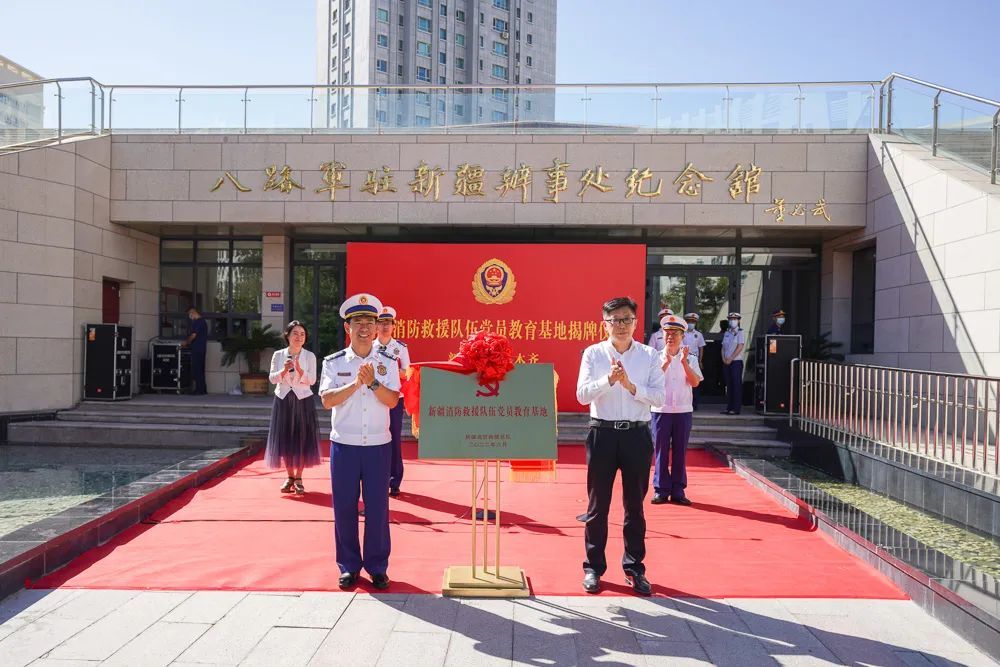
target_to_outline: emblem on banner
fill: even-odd
[[[477,270],[472,283],[473,294],[477,302],[487,304],[498,305],[510,302],[515,295],[516,283],[514,276],[509,266],[499,259],[492,258],[481,265]]]

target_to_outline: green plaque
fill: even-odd
[[[553,364],[521,364],[509,373],[494,391],[477,383],[475,374],[465,375],[432,368],[421,368],[420,383],[420,414],[419,459],[555,460],[557,456],[554,369]]]

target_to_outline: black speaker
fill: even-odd
[[[787,414],[791,393],[790,383],[791,375],[791,364],[794,359],[801,358],[802,344],[800,335],[765,335],[757,338],[755,345],[755,404],[757,412],[765,414]]]
[[[132,397],[132,327],[113,324],[87,324],[84,328],[84,398],[88,400],[126,400]]]
[[[173,341],[167,342],[155,341],[150,344],[151,368],[151,376],[150,389],[156,391],[172,391],[178,393],[186,392],[190,389],[191,381],[191,352],[189,348],[181,347],[180,342]]]

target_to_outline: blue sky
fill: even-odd
[[[557,76],[560,83],[654,81],[770,81],[880,79],[894,70],[994,99],[1000,97],[1000,79],[996,67],[1000,3],[993,0],[841,0],[821,3],[810,0],[776,0],[699,2],[670,0],[559,0]],[[173,84],[312,83],[314,76],[314,0],[142,0],[0,0],[0,53],[47,77],[92,76],[106,83],[152,83]]]

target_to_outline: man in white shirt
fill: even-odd
[[[688,506],[692,504],[684,492],[687,485],[686,466],[686,450],[692,426],[693,407],[692,400],[692,389],[698,385],[703,378],[696,358],[681,340],[687,324],[677,316],[666,316],[660,323],[666,337],[666,347],[661,354],[662,369],[665,375],[665,400],[663,404],[652,408],[652,430],[655,446],[654,493],[652,504],[671,503]]]
[[[701,316],[695,312],[688,312],[684,317],[687,327],[681,344],[689,349],[688,354],[694,356],[699,367],[699,370],[704,358],[703,351],[706,345],[703,334],[696,328]],[[693,387],[692,406],[693,410],[697,410],[700,390],[698,385]]]
[[[349,297],[339,310],[351,342],[349,347],[324,358],[319,391],[324,407],[332,409],[331,450],[330,459],[335,531],[336,560],[341,573],[339,583],[341,588],[353,588],[363,567],[371,576],[373,585],[380,590],[389,587],[387,572],[390,547],[387,493],[391,455],[389,410],[399,401],[400,382],[397,362],[384,353],[378,352],[374,344],[376,319],[383,306],[378,299],[368,293]],[[359,544],[357,511],[359,496],[363,497],[365,508],[364,548]]]
[[[394,338],[394,330],[397,311],[389,306],[383,306],[378,316],[376,328],[378,340],[377,345],[379,352],[388,355],[397,362],[401,378],[405,376],[405,372],[410,366],[409,352],[405,343]],[[404,405],[401,397],[396,406],[390,410],[391,460],[389,486],[389,495],[396,498],[399,494],[404,471],[404,467],[401,449],[401,440]]]
[[[741,314],[737,312],[731,312],[728,316],[728,326],[722,340],[721,350],[723,366],[723,373],[726,385],[727,407],[722,414],[736,415],[740,414],[742,402],[743,369],[744,365],[743,357],[745,346],[745,332],[740,328]]]
[[[621,471],[624,506],[623,534],[625,546],[622,562],[628,584],[640,595],[650,595],[651,587],[645,576],[645,523],[643,501],[648,489],[653,446],[649,425],[651,407],[663,404],[665,396],[664,377],[657,351],[633,339],[636,326],[636,304],[630,297],[617,297],[606,302],[602,309],[606,340],[588,347],[583,354],[577,387],[577,397],[581,404],[590,406],[590,430],[586,441],[588,501],[585,532],[586,559],[583,565],[585,576],[582,584],[587,593],[597,593],[600,588],[600,578],[608,568],[605,553],[608,529],[608,516],[616,473]]]
[[[647,345],[659,351],[663,351],[665,345],[664,336],[664,332],[657,326],[653,326],[654,330],[650,335]],[[665,316],[674,314],[670,308],[664,307],[657,313],[656,322],[657,323]]]

